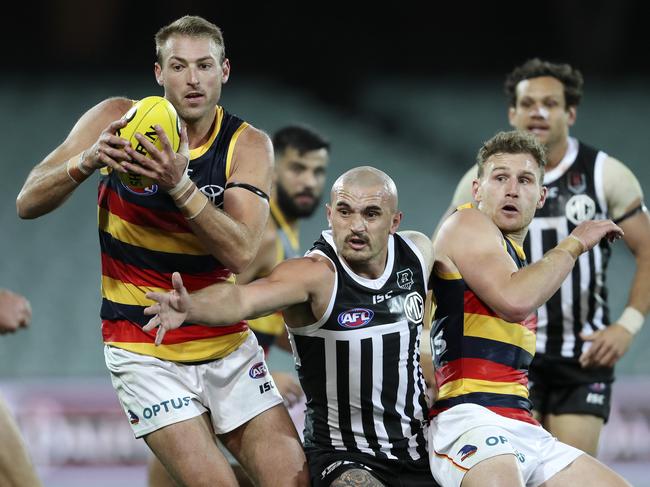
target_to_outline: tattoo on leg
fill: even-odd
[[[384,485],[369,472],[361,469],[352,469],[346,471],[330,484],[331,487],[384,487]]]

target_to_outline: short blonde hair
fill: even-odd
[[[158,63],[162,64],[162,49],[167,40],[173,35],[177,35],[193,37],[207,37],[213,40],[220,49],[221,53],[220,64],[225,60],[225,45],[221,29],[214,24],[199,16],[192,16],[186,15],[163,27],[157,32],[155,36],[156,54]]]
[[[544,170],[546,163],[546,152],[542,144],[537,140],[535,136],[527,132],[514,130],[515,131],[500,132],[484,143],[477,155],[478,178],[482,177],[484,170],[485,163],[492,155],[499,154],[529,154],[535,159],[539,166],[540,170],[540,181],[543,180]]]

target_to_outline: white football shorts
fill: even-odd
[[[430,467],[437,482],[446,486],[460,486],[466,472],[481,461],[503,454],[511,454],[515,456],[527,487],[537,487],[567,466],[584,453],[577,449],[561,442],[540,426],[501,416],[484,407],[474,404],[462,404],[443,412],[431,420],[428,431],[428,439],[430,454]]]
[[[124,411],[130,421],[135,437],[139,438],[162,427],[198,416],[209,410],[215,434],[222,434],[233,430],[268,409],[283,402],[267,369],[262,348],[258,344],[254,334],[250,333],[245,342],[228,356],[198,365],[172,362],[106,345],[104,349],[106,363],[111,375],[112,382]]]

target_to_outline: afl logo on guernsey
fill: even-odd
[[[264,378],[267,374],[267,368],[265,363],[263,362],[258,362],[251,367],[249,371],[249,376],[254,379]]]
[[[359,328],[369,323],[372,319],[374,315],[374,311],[363,308],[355,308],[350,310],[340,313],[338,317],[338,323],[345,328]]]

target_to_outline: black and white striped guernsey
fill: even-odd
[[[549,193],[543,208],[537,210],[524,243],[524,248],[530,262],[534,262],[568,235],[580,223],[587,220],[609,218],[603,186],[603,164],[607,155],[570,137],[567,153],[558,166],[547,172],[544,178],[544,185],[548,187]],[[609,323],[605,275],[610,253],[609,243],[604,240],[590,251],[580,256],[572,272],[563,283],[560,289],[538,310],[537,353],[549,356],[577,359],[582,352],[584,343],[579,336],[582,331],[589,333],[606,327]]]
[[[421,461],[427,459],[426,444],[423,427],[427,412],[422,374],[419,365],[419,348],[427,280],[425,264],[419,250],[409,239],[396,235],[389,237],[387,265],[383,275],[373,280],[358,276],[338,257],[330,231],[325,231],[308,253],[318,253],[332,261],[336,268],[336,281],[326,314],[317,322],[304,327],[289,329],[299,378],[307,399],[304,446],[365,453],[381,458]]]

